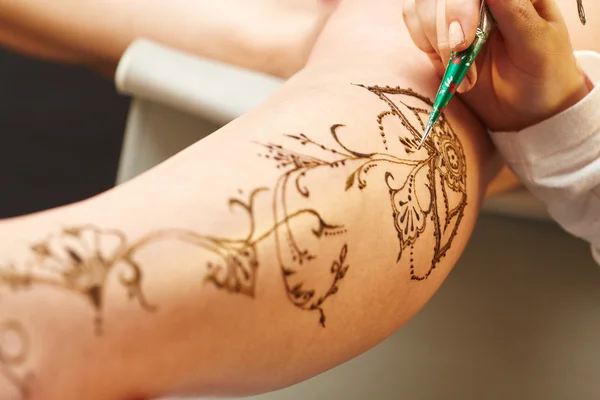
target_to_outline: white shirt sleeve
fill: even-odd
[[[547,205],[549,213],[566,231],[591,243],[595,260],[600,264],[600,54],[593,52],[577,52],[576,54],[581,66],[595,86],[589,95],[572,107],[547,120],[518,132],[490,132],[492,138],[508,165],[532,193]]]

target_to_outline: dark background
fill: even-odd
[[[114,185],[129,102],[128,98],[120,96],[115,91],[113,82],[85,68],[41,62],[0,49],[0,218],[29,213],[81,200],[108,189]]]

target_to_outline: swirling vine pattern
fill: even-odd
[[[286,216],[287,191],[288,183],[292,181],[297,192],[304,197],[310,197],[310,190],[299,182],[311,172],[323,168],[346,168],[351,170],[345,181],[345,190],[356,188],[363,191],[367,186],[367,174],[375,167],[385,168],[382,176],[389,190],[394,225],[398,235],[399,247],[397,261],[401,260],[406,251],[410,253],[410,276],[412,280],[423,280],[430,276],[450,247],[464,213],[467,204],[466,179],[466,160],[459,140],[446,119],[442,117],[424,146],[418,149],[431,101],[409,89],[359,85],[376,95],[388,105],[389,109],[381,112],[377,118],[384,151],[368,153],[355,151],[346,146],[340,138],[344,125],[337,124],[330,127],[330,134],[339,148],[328,147],[313,140],[304,134],[286,136],[302,145],[311,147],[324,153],[324,158],[315,157],[313,152],[309,155],[290,150],[281,145],[271,144],[266,145],[267,153],[265,157],[277,161],[278,167],[289,169],[278,181],[273,202],[275,220],[280,219],[279,207]],[[306,262],[313,259],[314,255],[298,246],[288,225],[282,225],[283,232],[275,232],[287,238],[276,243],[285,281]],[[319,310],[324,324],[324,315],[321,306],[327,296],[316,296],[314,290],[296,286],[293,291],[286,282],[286,287],[293,302],[302,309]],[[396,136],[401,147],[393,152],[389,151],[394,132],[387,132],[386,123],[390,119],[399,121],[408,132],[408,136]],[[430,261],[427,267],[419,269],[413,255],[418,254],[430,254]],[[418,244],[418,239],[426,232],[435,239],[434,249],[425,249],[426,243]],[[281,248],[283,242],[288,242],[294,255],[291,260],[284,261],[281,256],[284,252]]]
[[[311,189],[306,179],[315,171],[330,169],[347,172],[346,178],[340,184],[344,191],[366,190],[370,179],[378,176],[387,186],[393,223],[398,239],[398,261],[405,260],[410,264],[409,275],[411,280],[423,280],[429,277],[452,244],[466,206],[466,160],[460,142],[446,119],[442,118],[422,148],[419,144],[431,101],[409,89],[357,85],[375,95],[388,107],[375,118],[380,135],[382,151],[364,153],[352,149],[340,139],[345,126],[337,123],[328,129],[335,146],[326,146],[303,134],[283,136],[294,148],[274,143],[262,144],[266,152],[260,156],[276,163],[276,168],[283,171],[271,189],[262,187],[252,190],[247,201],[235,198],[229,199],[229,207],[243,210],[248,217],[248,233],[241,238],[216,237],[182,229],[166,229],[153,232],[131,243],[122,232],[89,225],[64,229],[31,246],[31,259],[22,267],[0,266],[0,285],[15,290],[45,285],[75,294],[87,301],[94,310],[96,333],[102,333],[104,297],[108,277],[116,271],[120,272],[119,283],[144,311],[156,311],[156,307],[148,301],[142,288],[143,270],[138,260],[140,251],[156,242],[174,239],[205,250],[212,255],[206,263],[205,282],[223,291],[254,297],[259,263],[257,246],[267,238],[274,238],[277,258],[288,300],[297,308],[318,313],[320,325],[325,326],[326,319],[324,307],[327,300],[338,292],[341,282],[349,271],[349,246],[343,240],[333,255],[317,254],[315,242],[342,236],[347,232],[344,224],[328,221],[315,208],[293,206],[293,199],[311,199]],[[0,346],[0,373],[20,388],[25,388],[14,368],[24,363],[27,352],[27,336],[19,324],[11,323],[0,326],[0,333],[10,331],[17,334],[24,346],[22,352],[11,356]],[[257,230],[255,206],[260,195],[269,192],[273,222],[269,228],[261,232]],[[300,272],[311,267],[320,268],[329,267],[329,279],[310,285],[302,279]],[[399,122],[408,133],[401,136],[391,127]],[[434,238],[433,249],[429,241],[419,241],[423,234]],[[302,234],[308,228],[310,235]]]

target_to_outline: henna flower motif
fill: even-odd
[[[115,233],[109,232],[105,233],[91,228],[73,228],[64,230],[61,234],[54,236],[43,242],[36,244],[32,248],[41,262],[45,270],[61,280],[65,287],[85,295],[95,307],[100,308],[102,300],[102,290],[109,272],[115,260],[116,251],[124,242],[124,238]]]
[[[447,186],[457,192],[465,192],[465,187],[466,167],[464,153],[462,148],[456,140],[447,135],[440,134],[433,137],[434,146],[439,155],[436,158],[436,167],[447,184]]]
[[[231,244],[215,244],[218,249],[217,253],[220,257],[214,262],[208,262],[207,267],[209,272],[205,278],[205,282],[210,282],[219,288],[234,293],[240,293],[253,297],[255,293],[255,285],[256,271],[258,267],[258,262],[255,245],[244,244],[238,248]]]
[[[35,270],[17,274],[23,277],[22,281],[30,284],[44,284],[80,294],[86,298],[94,308],[96,315],[96,329],[100,329],[102,322],[103,296],[109,274],[114,270],[117,265],[122,265],[128,268],[129,276],[119,275],[120,282],[127,290],[131,298],[135,298],[145,310],[150,311],[154,308],[146,302],[141,289],[141,270],[137,264],[125,251],[127,244],[124,236],[120,231],[102,230],[92,226],[85,226],[65,229],[43,241],[36,244],[31,248],[35,257]]]
[[[450,248],[456,235],[467,204],[466,185],[466,163],[461,143],[449,123],[443,116],[435,127],[429,139],[421,149],[418,144],[422,137],[423,130],[433,108],[433,101],[409,89],[373,86],[365,87],[390,106],[377,119],[382,137],[389,138],[392,133],[382,124],[384,115],[397,119],[407,131],[398,139],[403,148],[394,151],[390,150],[386,176],[386,180],[392,202],[394,222],[400,244],[398,261],[405,260],[410,266],[410,276],[412,280],[422,280],[427,279]],[[456,87],[450,79],[446,79],[443,86],[444,90],[454,91]],[[434,244],[418,239],[422,236],[433,236]],[[455,55],[452,62],[461,63],[460,56]],[[405,166],[396,172],[396,166]],[[419,259],[413,256],[419,253]],[[440,108],[440,115],[445,111]],[[429,254],[431,259],[427,260]]]
[[[390,194],[393,211],[394,221],[396,229],[399,235],[401,249],[413,244],[426,227],[426,216],[427,210],[423,208],[419,201],[415,181],[415,175],[411,174],[400,188],[394,188],[394,176],[388,171],[385,176],[386,184],[390,190]],[[429,208],[430,204],[425,207]]]

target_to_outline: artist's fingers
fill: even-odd
[[[533,0],[532,2],[539,16],[548,22],[563,22],[563,16],[557,1],[555,0]]]
[[[421,25],[423,31],[436,53],[440,54],[439,51],[437,25],[437,18],[438,0],[414,0],[416,13],[420,21]]]
[[[558,36],[568,36],[567,30],[561,12],[554,0],[506,0],[487,0],[487,4],[497,23],[497,28],[501,32],[508,52],[532,60],[543,54],[555,53],[564,47],[564,40],[556,40]]]
[[[458,52],[464,50],[471,45],[474,39],[479,21],[481,6],[481,0],[444,0],[445,6],[443,11],[446,17],[446,21],[445,26],[447,30],[448,42],[448,48],[452,51]],[[475,63],[469,69],[465,77],[458,88],[458,93],[464,93],[468,91],[475,85],[477,78],[477,68]]]
[[[434,50],[442,61],[442,65],[447,65],[451,52],[448,42],[447,27],[445,9],[445,4],[446,0],[415,0],[415,9],[423,31]]]
[[[446,5],[445,9],[447,24],[449,48],[453,51],[461,51],[467,48],[474,40],[479,20],[481,0],[445,0]]]
[[[541,25],[546,22],[538,13],[531,0],[488,0],[487,4],[507,45],[518,45],[527,46],[531,41],[537,35]]]
[[[478,76],[477,67],[475,63],[469,68],[465,77],[459,86],[457,90],[458,93],[463,94],[467,92],[472,89],[475,85],[477,81]]]
[[[444,64],[425,33],[420,19],[416,11],[415,0],[404,0],[403,17],[407,28],[412,39],[416,46],[428,56],[437,74],[441,76],[444,74]]]
[[[444,65],[448,64],[452,51],[449,40],[448,22],[446,16],[446,8],[447,0],[437,0],[436,9],[436,40],[438,49],[438,53],[442,60]]]
[[[403,8],[403,17],[411,38],[417,47],[422,51],[428,54],[432,53],[436,53],[435,49],[431,43],[423,28],[422,24],[416,9],[415,0],[405,0]]]

